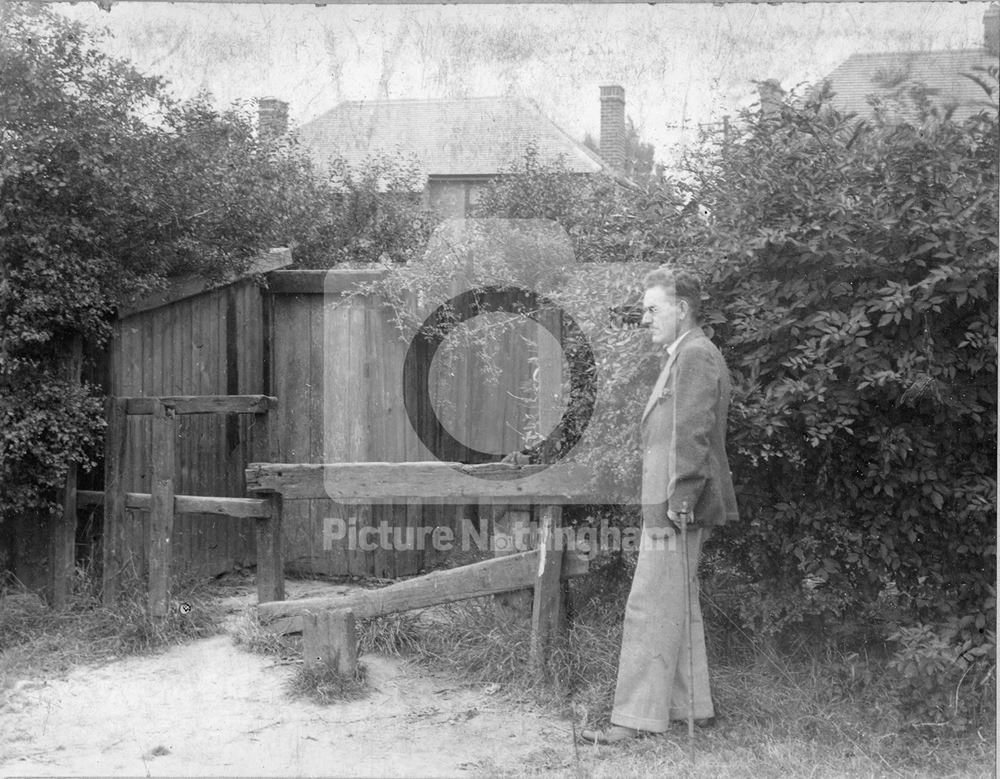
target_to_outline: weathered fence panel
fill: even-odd
[[[270,275],[271,366],[269,392],[280,399],[274,423],[274,460],[281,462],[423,462],[437,459],[419,439],[408,417],[404,403],[403,370],[407,347],[386,305],[374,295],[347,294],[358,282],[376,278],[379,271],[278,271]],[[480,451],[500,454],[522,448],[529,414],[538,413],[537,400],[524,396],[537,360],[537,332],[509,331],[491,345],[496,353],[482,358],[460,350],[451,362],[439,356],[431,366],[430,397],[435,412],[453,437]],[[477,500],[461,506],[411,500],[391,505],[373,505],[317,499],[285,501],[284,532],[286,567],[307,573],[372,575],[388,578],[412,574],[434,565],[447,553],[433,548],[367,551],[349,547],[348,540],[324,547],[323,523],[326,518],[353,520],[360,526],[387,524],[405,537],[405,529],[441,525],[454,528],[459,517],[475,518]],[[494,381],[488,380],[486,366],[491,358],[511,367]],[[561,369],[558,358],[548,371],[558,376]],[[549,377],[548,386],[560,384]]]
[[[119,319],[111,349],[113,396],[263,395],[263,300],[260,287],[248,279],[218,289],[131,313]],[[175,492],[193,495],[244,497],[243,468],[268,451],[265,416],[226,414],[186,414],[177,416],[174,454]],[[171,535],[173,571],[189,570],[195,574],[212,575],[255,562],[254,521],[209,515],[177,515]],[[122,466],[125,492],[152,493],[152,417],[127,416],[127,449]],[[147,550],[152,521],[149,512],[133,512],[123,526],[125,566],[144,576],[148,571]]]

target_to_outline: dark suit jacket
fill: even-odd
[[[722,354],[699,327],[686,334],[664,366],[667,376],[663,391],[643,415],[642,426],[643,460],[642,498],[644,523],[652,527],[665,525],[667,509],[692,511],[697,525],[712,527],[738,518],[735,494],[725,447],[727,416],[731,393],[729,373]]]

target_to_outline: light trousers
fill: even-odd
[[[687,720],[689,705],[689,689],[694,688],[694,718],[701,719],[714,716],[710,687],[697,573],[702,546],[711,533],[711,529],[692,529],[687,532],[690,578],[690,599],[693,658],[693,678],[690,671],[685,616],[684,569],[680,533],[668,539],[654,540],[643,529],[637,565],[626,608],[615,699],[611,719],[612,724],[653,732],[667,731],[671,720]]]

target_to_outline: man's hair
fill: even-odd
[[[697,276],[687,270],[664,267],[660,267],[646,274],[643,281],[645,289],[660,287],[677,298],[681,298],[687,301],[693,318],[697,322],[700,313],[701,285]]]

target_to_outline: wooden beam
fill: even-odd
[[[272,494],[268,500],[270,507],[269,518],[256,519],[257,566],[257,590],[259,603],[284,601],[284,584],[282,540],[283,497],[279,494]]]
[[[267,278],[268,291],[273,294],[312,294],[339,295],[353,291],[358,285],[379,280],[388,273],[384,268],[371,269],[290,270],[281,270],[270,273]]]
[[[563,550],[560,536],[561,520],[561,506],[546,505],[542,507],[537,573],[535,578],[530,641],[530,662],[535,672],[544,673],[546,652],[562,626],[562,605],[560,575],[562,564]]]
[[[151,518],[148,557],[148,603],[149,613],[156,618],[166,616],[169,604],[169,588],[171,553],[171,541],[174,513],[174,476],[176,431],[175,426],[175,417],[171,409],[160,403],[154,413],[152,423],[152,469]]]
[[[253,463],[247,467],[246,480],[248,492],[278,492],[289,498],[365,499],[374,502],[411,498],[433,498],[449,503],[475,503],[482,499],[500,499],[506,502],[531,502],[542,503],[587,502],[587,497],[592,491],[590,470],[582,465],[562,464],[556,467],[489,464],[484,465],[433,462],[387,463],[285,464]]]
[[[262,622],[270,624],[269,629],[281,633],[301,632],[303,624],[302,615],[311,611],[351,609],[357,618],[362,619],[449,603],[534,586],[538,571],[538,551],[533,550],[442,571],[438,571],[375,590],[368,590],[345,596],[327,596],[272,603],[260,603],[258,610]],[[567,577],[585,574],[588,569],[588,560],[574,553],[563,555],[566,562],[562,575]]]
[[[127,421],[124,399],[110,397],[106,402],[107,427],[105,434],[105,469],[104,510],[102,536],[103,573],[102,600],[107,607],[113,605],[117,598],[123,564],[122,560],[125,504],[125,481],[124,466],[126,455],[126,439]]]
[[[76,514],[77,498],[77,464],[73,462],[68,465],[65,482],[59,496],[60,512],[52,517],[49,539],[49,592],[51,605],[55,608],[62,608],[68,605],[72,593],[75,567],[75,549],[77,518]],[[82,368],[82,337],[77,333],[72,339],[66,364],[67,377],[75,385],[80,385]]]
[[[357,646],[356,623],[353,612],[349,609],[341,611],[324,611],[316,613],[309,612],[303,615],[303,660],[306,668],[330,668],[336,670],[339,675],[349,677],[353,675],[357,668]]]
[[[272,272],[292,264],[292,257],[290,249],[284,248],[271,249],[267,254],[252,261],[246,272],[238,275],[234,274],[212,283],[201,276],[190,275],[176,278],[163,290],[135,300],[120,307],[118,311],[118,318],[122,319],[144,311],[155,309],[215,289],[220,288],[246,277]]]
[[[239,498],[174,495],[174,514],[206,514],[236,518],[270,518],[271,503],[267,499],[253,498]],[[152,504],[152,496],[148,493],[130,493],[125,493],[125,505],[126,509],[150,511]],[[99,491],[85,491],[81,490],[77,493],[78,506],[95,506],[104,504],[104,493]]]
[[[132,397],[126,398],[126,414],[131,415],[152,415],[159,404],[165,406],[177,414],[245,413],[254,414],[264,414],[276,407],[277,398],[263,395],[205,395],[200,396]]]

